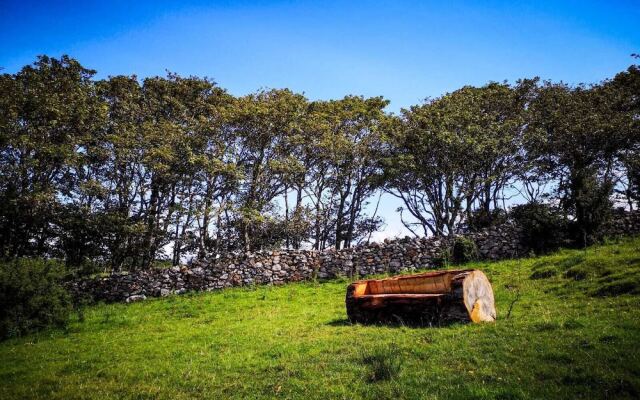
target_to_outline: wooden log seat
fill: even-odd
[[[493,322],[496,318],[496,313],[492,288],[488,279],[482,271],[470,269],[468,270],[447,270],[400,276],[383,279],[362,280],[352,283],[347,287],[346,302],[347,314],[351,322],[370,323],[396,323],[412,325],[425,325],[444,324],[457,321],[466,322]]]

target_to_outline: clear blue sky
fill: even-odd
[[[640,53],[640,1],[573,1],[569,2],[467,1],[438,2],[230,1],[184,1],[142,0],[114,1],[28,1],[0,0],[0,65],[11,73],[34,60],[37,54],[60,55],[66,53],[99,72],[100,77],[114,74],[163,75],[166,69],[179,73],[211,77],[234,94],[244,94],[262,87],[286,87],[305,93],[312,99],[341,97],[346,94],[382,95],[391,100],[391,111],[414,104],[428,96],[436,96],[464,85],[534,76],[577,83],[597,81],[623,69],[631,63],[630,53]]]
[[[167,1],[161,0],[95,1],[27,1],[0,0],[0,65],[8,72],[15,72],[40,54],[56,56],[68,53],[86,66],[98,70],[98,78],[116,74],[163,75],[168,70],[182,74],[211,77],[233,94],[242,95],[262,87],[287,88],[304,93],[311,99],[339,98],[347,94],[382,95],[391,101],[390,112],[467,85],[537,76],[574,83],[598,81],[624,69],[633,62],[630,53],[640,53],[640,1],[448,1],[444,2],[416,1],[361,2],[311,1]],[[390,215],[398,204],[385,199],[382,210],[391,231],[399,230],[399,221]]]

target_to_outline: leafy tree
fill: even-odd
[[[427,101],[424,105],[405,110],[390,139],[389,156],[383,161],[385,166],[385,186],[388,192],[404,201],[406,209],[417,222],[402,221],[413,233],[416,226],[420,227],[424,235],[432,234],[438,236],[454,234],[464,220],[469,218],[473,210],[478,207],[488,216],[492,215],[491,210],[499,207],[505,189],[516,176],[522,163],[520,151],[525,120],[523,111],[527,97],[522,95],[522,91],[505,84],[493,83],[480,88],[466,87],[437,99]]]
[[[102,206],[111,229],[108,240],[113,265],[119,268],[124,264],[129,268],[146,267],[157,257],[161,248],[171,241],[173,245],[172,261],[178,263],[183,251],[197,250],[203,257],[209,246],[210,221],[213,205],[232,189],[234,179],[233,162],[226,159],[231,143],[224,124],[228,116],[230,96],[208,79],[184,78],[171,74],[166,78],[151,78],[140,85],[135,77],[114,77],[101,83],[102,94],[109,105],[110,117],[107,128],[108,140],[105,144],[106,166],[102,182],[110,194]]]
[[[384,224],[375,207],[369,214],[369,202],[383,190],[402,199],[401,216],[407,227],[417,234],[441,236],[498,223],[506,218],[505,206],[516,191],[537,210],[541,200],[557,203],[582,240],[593,240],[611,208],[613,190],[624,195],[631,209],[640,201],[640,71],[636,65],[597,85],[573,87],[530,79],[511,84],[491,83],[481,87],[466,87],[403,111],[399,117],[384,112],[389,102],[380,97],[347,96],[341,100],[311,101],[289,90],[264,90],[236,99],[210,80],[173,74],[141,80],[134,76],[117,76],[95,82],[94,73],[66,55],[58,59],[43,56],[17,73],[0,75],[0,256],[7,258],[27,256],[60,257],[77,273],[88,273],[100,268],[116,270],[149,268],[158,259],[169,259],[176,265],[187,256],[210,257],[230,251],[280,247],[295,248],[308,244],[317,249],[349,247],[365,241]]]
[[[288,90],[269,90],[239,98],[236,104],[235,115],[233,123],[235,132],[238,136],[239,166],[242,172],[239,192],[237,198],[237,211],[240,216],[238,220],[241,240],[246,250],[261,248],[260,242],[252,243],[252,234],[263,221],[265,217],[263,213],[273,200],[286,193],[291,181],[290,176],[299,172],[301,168],[299,161],[290,154],[291,145],[300,130],[307,102],[305,98]]]
[[[640,202],[640,66],[636,65],[632,65],[626,70],[616,75],[612,80],[607,82],[606,85],[610,91],[617,94],[613,109],[618,118],[620,129],[628,135],[630,142],[626,149],[622,150],[621,160],[624,171],[624,175],[621,180],[624,185],[624,189],[622,192],[628,200],[630,208],[633,209],[634,201],[636,205]]]
[[[539,92],[531,106],[531,117],[529,127],[528,153],[540,163],[547,165],[557,182],[558,197],[567,214],[575,218],[577,233],[581,242],[591,241],[598,228],[605,222],[611,207],[610,198],[617,179],[615,173],[622,151],[631,144],[631,138],[623,127],[624,116],[614,111],[618,93],[606,85],[569,87],[565,84],[555,84],[547,82],[539,88]]]
[[[360,234],[368,235],[367,231],[362,229],[362,223],[367,218],[363,211],[370,197],[378,187],[376,177],[379,173],[379,158],[382,153],[383,136],[389,121],[383,110],[389,103],[381,97],[365,98],[354,96],[349,96],[337,101],[317,102],[313,105],[314,135],[313,150],[317,156],[310,179],[309,190],[315,213],[315,229],[314,240],[317,250],[333,244],[336,248],[349,247],[357,241]],[[375,226],[379,226],[380,221],[376,219]]]
[[[0,253],[7,257],[49,255],[56,238],[56,227],[60,222],[58,212],[64,203],[73,200],[77,173],[83,170],[93,135],[98,132],[104,113],[104,107],[94,94],[95,86],[91,79],[95,71],[84,68],[76,61],[66,56],[57,59],[42,56],[32,65],[26,66],[15,75],[4,74],[0,78],[0,208]]]

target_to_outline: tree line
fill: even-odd
[[[350,247],[367,240],[384,223],[375,206],[382,192],[399,198],[404,205],[398,210],[406,227],[416,235],[445,236],[499,221],[517,196],[524,203],[549,205],[572,221],[576,236],[588,241],[616,203],[635,209],[640,198],[640,67],[635,65],[598,84],[576,86],[532,79],[465,87],[394,114],[384,111],[389,102],[381,97],[347,96],[341,100],[311,101],[287,89],[263,90],[243,96],[233,96],[210,79],[169,74],[165,77],[114,76],[103,80],[69,56],[58,58],[42,56],[16,73],[0,75],[0,255],[5,258],[28,257],[57,257],[75,267],[102,266],[115,270],[148,268],[159,258],[169,258],[175,265],[186,255],[209,257],[238,250],[310,246],[317,249]]]

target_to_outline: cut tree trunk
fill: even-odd
[[[346,304],[348,317],[351,322],[368,323],[392,323],[414,325],[435,325],[456,322],[493,322],[496,318],[496,313],[492,288],[485,274],[479,270],[447,270],[395,277],[377,280],[365,280],[354,282],[347,287]]]

